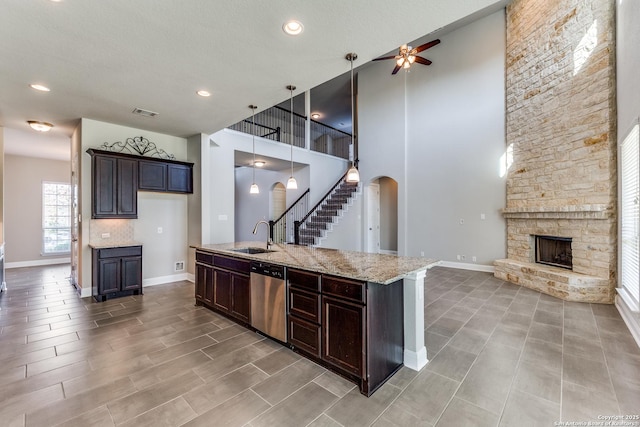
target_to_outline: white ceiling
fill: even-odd
[[[3,0],[0,16],[0,126],[32,133],[26,120],[47,121],[55,125],[48,138],[68,138],[81,117],[89,118],[177,136],[188,136],[198,133],[210,134],[247,117],[248,104],[257,104],[261,111],[288,98],[287,84],[295,84],[299,94],[350,70],[345,53],[357,52],[356,67],[378,56],[471,15],[492,11],[504,6],[506,0],[334,0],[312,1],[276,0],[261,1],[241,0],[228,1],[200,0],[65,0],[58,2],[43,0]],[[302,35],[294,37],[283,34],[282,24],[291,17],[300,20],[305,28]],[[136,107],[158,112],[155,118],[140,117],[130,112]],[[33,82],[51,87],[50,93],[38,92],[28,87]],[[212,97],[202,98],[194,93],[200,89],[210,90]]]

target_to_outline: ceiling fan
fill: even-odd
[[[391,74],[394,75],[402,68],[408,70],[414,62],[416,62],[425,65],[429,65],[433,62],[416,54],[430,48],[440,43],[439,38],[414,48],[405,44],[400,47],[397,55],[377,58],[373,59],[373,61],[390,59],[396,59],[396,65]]]

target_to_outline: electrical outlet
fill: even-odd
[[[464,261],[465,261],[466,257],[465,255],[461,255],[461,260]]]
[[[461,255],[458,255],[456,256],[458,261],[462,260],[461,259]]]
[[[486,217],[485,213],[481,213],[480,215],[480,219],[483,220],[487,219],[486,218]]]
[[[476,256],[472,256],[472,262],[476,262],[477,261],[477,257]]]
[[[158,234],[162,234],[163,232],[163,228],[161,227],[157,227],[157,232]]]
[[[464,219],[461,218],[459,221],[459,224],[462,225],[464,224]]]
[[[175,262],[175,271],[180,271],[184,270],[184,261],[179,261]]]
[[[424,257],[424,251],[421,251],[421,256]]]
[[[101,238],[105,239],[110,238],[110,233],[102,233],[101,236]]]

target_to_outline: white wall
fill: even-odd
[[[616,69],[617,91],[618,138],[621,142],[640,117],[640,81],[638,77],[640,66],[640,29],[638,22],[640,22],[640,8],[637,0],[621,0],[616,2],[617,6],[616,16],[617,20],[616,27]]]
[[[491,265],[494,259],[505,257],[505,223],[500,213],[505,201],[505,180],[499,176],[499,159],[505,150],[504,111],[505,18],[502,10],[440,37],[442,43],[422,54],[434,62],[431,66],[414,65],[410,73],[400,72],[394,76],[390,74],[393,64],[389,61],[374,62],[358,71],[358,101],[360,169],[362,181],[365,185],[380,176],[388,176],[398,182],[398,251],[401,255],[429,257],[457,263],[456,254],[466,255],[466,264],[476,255],[478,264]]]
[[[5,221],[6,225],[5,236],[6,245],[5,250],[5,262],[11,267],[38,265],[69,261],[69,254],[57,255],[42,255],[42,181],[65,183],[70,183],[70,162],[50,159],[10,155],[5,155],[4,165],[6,177],[4,200],[5,204]]]
[[[174,272],[175,261],[188,261],[187,220],[187,195],[138,192],[138,220],[131,220],[134,225],[134,238],[143,244],[143,281],[144,285],[168,282],[185,278],[187,270]],[[104,142],[111,143],[138,136],[144,137],[169,153],[174,154],[177,160],[187,161],[187,139],[83,118],[81,122],[81,173],[82,233],[83,237],[81,250],[82,288],[91,290],[91,250],[89,246],[91,207],[91,158],[85,151],[90,148],[98,148]],[[157,227],[163,227],[162,235],[157,233]],[[86,290],[81,296],[88,295]]]
[[[383,177],[378,180],[380,187],[380,249],[384,251],[397,251],[398,231],[397,225],[398,215],[398,187],[395,181],[387,177]]]
[[[364,212],[363,201],[363,193],[361,185],[357,194],[352,197],[348,206],[346,206],[339,217],[335,218],[335,222],[328,231],[326,237],[320,240],[318,246],[326,248],[354,251],[363,251],[363,225],[366,221],[362,214]]]
[[[253,170],[249,167],[240,167],[235,169],[235,241],[266,241],[268,233],[268,227],[261,225],[256,236],[251,233],[258,220],[274,220],[278,218],[271,218],[271,190],[276,183],[280,183],[286,187],[287,180],[291,175],[290,171],[273,171],[256,168],[255,173],[255,181],[260,190],[260,194],[250,194],[249,189],[253,180]],[[298,184],[298,190],[286,190],[286,204],[287,208],[294,202],[310,187],[309,178],[309,167],[294,169],[294,175]]]
[[[208,159],[203,161],[203,192],[209,196],[208,202],[203,198],[203,244],[235,242],[235,198],[236,194],[234,156],[235,150],[252,153],[252,139],[250,135],[226,129],[209,136],[211,140]],[[345,173],[348,167],[348,161],[305,149],[294,147],[293,152],[294,163],[309,165],[308,179],[310,191],[310,203],[312,207],[332,187],[340,176]],[[287,160],[291,157],[291,146],[261,138],[255,138],[256,154]],[[307,189],[299,182],[298,190],[286,195],[288,205]],[[268,216],[268,202],[264,216]]]

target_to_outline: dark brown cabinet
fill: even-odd
[[[365,308],[364,304],[355,304],[334,298],[322,296],[322,359],[351,374],[362,377],[364,373],[366,348],[364,346]]]
[[[320,276],[321,275],[290,268],[287,273],[289,288],[288,296],[289,298],[289,312],[288,323],[289,327],[288,340],[291,345],[315,358],[320,358],[321,340],[321,324],[320,289]]]
[[[109,218],[137,218],[137,208],[138,166],[135,160],[105,155],[93,155],[92,160],[92,218],[96,219]]]
[[[245,324],[249,324],[251,308],[250,303],[250,262],[230,257],[225,257],[196,251],[196,276],[195,281],[196,303],[206,306],[226,315],[230,316]]]
[[[117,218],[137,218],[137,190],[158,192],[193,193],[193,163],[144,157],[93,149],[86,150],[92,157],[92,218],[96,219]]]
[[[93,248],[93,277],[92,292],[95,299],[99,301],[104,301],[108,298],[111,297],[142,293],[142,246],[129,246],[131,247],[111,248]]]
[[[192,193],[192,164],[188,163],[163,161],[139,160],[139,190],[148,191],[182,193]]]

